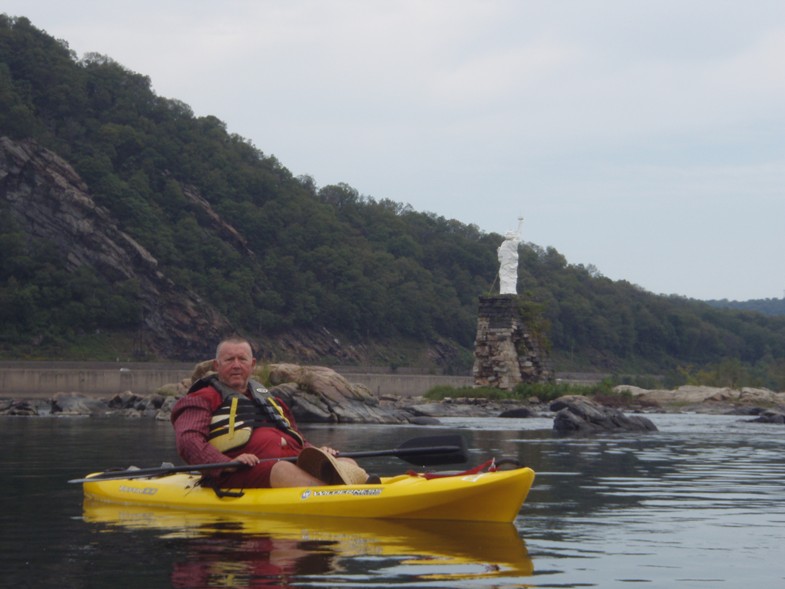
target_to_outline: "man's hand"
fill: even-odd
[[[257,464],[261,461],[259,457],[253,454],[249,453],[244,453],[232,459],[234,461],[239,462],[247,466],[251,467]]]

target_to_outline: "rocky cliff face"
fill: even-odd
[[[96,204],[89,187],[67,161],[33,141],[17,141],[0,136],[0,207],[8,212],[31,239],[52,242],[65,254],[68,270],[86,266],[111,283],[134,279],[140,284],[143,319],[139,334],[143,348],[157,358],[188,361],[212,357],[216,343],[222,337],[237,331],[220,312],[204,299],[176,284],[162,271],[155,257],[139,243],[120,229],[120,224],[110,211]],[[351,341],[319,325],[275,334],[242,334],[251,340],[265,360],[280,359],[317,364],[327,358],[347,364],[371,364],[380,357],[386,357],[384,345]],[[244,237],[214,210],[198,191],[187,186],[182,188],[184,196],[218,235],[243,255],[250,258],[255,255]],[[437,342],[424,351],[447,357],[458,353],[456,346]]]
[[[223,316],[193,293],[178,287],[159,270],[157,260],[140,244],[121,230],[109,211],[97,205],[84,182],[66,161],[32,141],[15,141],[3,136],[0,140],[0,201],[31,238],[55,243],[66,255],[68,270],[88,265],[111,283],[132,278],[139,281],[144,315],[142,335],[146,348],[162,357],[190,359],[197,357],[209,357],[219,337],[233,330]]]

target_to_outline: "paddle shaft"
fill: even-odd
[[[375,450],[365,451],[339,452],[338,457],[361,458],[383,456],[394,456],[398,457],[411,456],[418,456],[436,454],[455,454],[463,452],[463,447],[458,445],[446,445],[442,446],[417,447],[405,448],[399,448],[395,450]]]
[[[423,464],[432,464],[445,463],[466,462],[466,457],[463,439],[458,436],[441,436],[429,438],[417,438],[409,440],[397,449],[348,452],[339,453],[338,457],[359,458],[385,456],[394,456],[398,457],[417,456],[421,457]],[[247,465],[236,461],[229,462],[150,468],[105,472],[89,477],[69,480],[68,483],[79,483],[131,478],[141,478],[151,476],[159,476],[178,473],[242,467]],[[298,459],[295,455],[290,457],[262,458],[261,462],[277,461],[281,460],[294,462]],[[437,440],[441,442],[455,440],[457,444],[430,446],[420,444]]]

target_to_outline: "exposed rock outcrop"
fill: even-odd
[[[756,418],[749,421],[754,422],[772,424],[776,424],[785,425],[785,413],[773,411],[764,411]]]
[[[628,416],[617,409],[602,406],[587,397],[579,396],[564,396],[550,403],[550,410],[556,412],[553,427],[554,431],[560,434],[577,434],[607,432],[638,431],[657,431],[657,428],[651,420],[643,416],[638,415]]]
[[[298,422],[305,423],[415,423],[420,416],[413,412],[404,410],[394,406],[382,406],[377,398],[363,385],[352,383],[331,368],[317,366],[305,366],[297,364],[281,363],[259,366],[254,376],[258,381],[266,381],[270,383],[270,392],[284,401],[291,409]],[[190,378],[181,383],[176,396],[182,396],[194,382],[210,373],[212,369],[212,361],[205,361],[198,364]]]
[[[499,417],[504,418],[527,418],[532,417],[535,415],[533,411],[526,407],[515,407],[517,408],[510,409],[503,411],[499,414]]]
[[[138,346],[148,355],[173,360],[209,356],[221,337],[238,331],[219,310],[197,294],[175,284],[166,274],[153,254],[121,228],[121,224],[110,211],[96,202],[90,188],[67,161],[34,141],[0,137],[0,209],[7,211],[32,242],[43,241],[54,243],[65,256],[68,269],[88,267],[111,284],[131,279],[138,282],[142,322],[137,332]],[[373,346],[343,340],[321,325],[305,329],[294,329],[257,338],[255,334],[247,334],[264,357],[296,358],[303,362],[316,363],[325,358],[336,359],[347,364],[367,364],[378,352]],[[247,239],[220,215],[196,188],[181,184],[183,196],[201,222],[247,259],[253,259],[255,254]],[[453,354],[442,362],[451,362],[459,351],[433,345],[427,350]]]
[[[365,386],[351,383],[332,369],[316,366],[305,367],[293,364],[271,364],[269,368],[269,378],[274,392],[282,398],[292,410],[298,420],[315,422],[368,423],[404,423],[410,421],[399,411],[392,412],[381,407],[378,401]]]
[[[7,399],[0,402],[0,415],[18,416],[75,417],[97,417],[118,416],[138,418],[143,417],[151,417],[161,420],[168,420],[175,398],[157,394],[142,396],[128,391],[110,397],[104,398],[77,392],[59,392],[48,399],[18,400]]]
[[[616,392],[629,394],[637,403],[652,408],[659,408],[665,410],[688,410],[725,413],[729,407],[746,408],[756,407],[763,408],[779,408],[785,410],[785,392],[774,392],[768,389],[745,387],[738,389],[705,386],[685,385],[673,390],[661,390],[657,389],[649,390],[627,385],[621,385],[614,388]]]
[[[178,287],[160,271],[155,257],[133,238],[121,230],[109,211],[96,203],[84,182],[68,163],[52,152],[29,140],[15,141],[0,136],[0,198],[3,205],[31,237],[56,244],[65,255],[68,268],[72,270],[88,265],[111,283],[132,279],[138,281],[143,315],[145,345],[159,356],[189,358],[210,353],[209,347],[223,335],[231,331],[231,326],[224,317],[195,294]]]
[[[292,410],[299,423],[385,423],[390,424],[419,422],[420,415],[394,407],[383,407],[365,386],[351,383],[331,369],[323,367],[309,367],[292,364],[271,364],[263,368],[272,384],[270,390],[272,394],[283,399]],[[193,382],[210,373],[212,362],[206,361],[197,365],[191,377],[175,385],[161,388],[173,392],[170,397],[160,393],[144,396],[127,390],[106,399],[74,392],[55,393],[49,400],[25,401],[4,401],[0,406],[0,414],[11,415],[92,416],[120,415],[130,417],[153,417],[167,421],[176,400],[185,394]],[[257,373],[256,378],[262,379],[264,375]]]

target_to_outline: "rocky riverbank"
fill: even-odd
[[[704,386],[683,386],[673,390],[650,390],[621,384],[614,389],[615,396],[599,398],[600,404],[638,413],[698,413],[756,415],[766,411],[785,412],[785,392],[774,392],[767,389],[749,388],[736,389]],[[435,417],[451,417],[474,416],[480,417],[503,416],[516,417],[541,416],[550,412],[549,404],[533,398],[526,401],[508,400],[495,401],[482,398],[464,398],[446,399],[440,402],[429,401],[421,397],[402,400],[390,397],[386,401],[400,404],[403,400],[410,410]]]
[[[686,385],[674,390],[651,390],[625,385],[614,388],[616,392],[629,397],[632,403],[643,409],[656,409],[668,412],[728,413],[730,412],[747,413],[755,409],[772,409],[785,410],[785,392],[775,392],[768,389],[744,387],[740,389],[733,389],[725,387],[694,386]]]
[[[422,397],[376,396],[364,386],[352,383],[330,368],[289,364],[275,364],[264,367],[266,380],[272,384],[271,392],[280,397],[289,405],[300,423],[322,423],[437,424],[442,417],[507,417],[511,418],[544,417],[554,418],[555,430],[560,422],[566,431],[581,429],[574,417],[594,424],[585,428],[588,432],[599,423],[601,429],[652,429],[638,419],[629,420],[623,412],[638,414],[646,413],[685,412],[746,415],[761,421],[785,424],[785,394],[763,389],[743,388],[738,390],[726,388],[686,386],[673,390],[649,390],[628,386],[617,386],[614,395],[588,401],[584,398],[564,397],[553,402],[542,402],[538,399],[518,400],[490,400],[482,398],[457,398],[431,401]],[[148,417],[168,421],[173,403],[185,393],[192,382],[210,370],[210,363],[206,362],[196,366],[191,378],[161,387],[156,393],[147,396],[125,391],[104,397],[73,392],[60,392],[47,399],[0,398],[0,415],[33,416],[118,416],[137,418]]]

